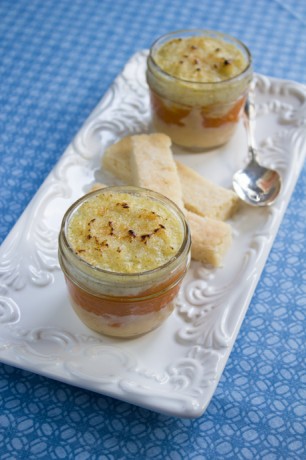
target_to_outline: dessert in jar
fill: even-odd
[[[189,30],[175,32],[162,36],[152,45],[147,61],[147,81],[149,86],[152,112],[152,119],[155,130],[169,135],[174,143],[185,148],[193,150],[203,150],[213,148],[224,144],[232,137],[242,113],[252,75],[251,58],[250,52],[244,44],[233,37],[218,32],[202,30]]]
[[[85,195],[69,208],[63,219],[59,237],[59,261],[64,274],[72,305],[79,318],[90,328],[100,333],[120,337],[133,337],[147,332],[159,326],[173,311],[176,297],[190,261],[190,233],[183,214],[174,203],[158,193],[136,187],[118,186],[105,188]]]

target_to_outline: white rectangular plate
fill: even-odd
[[[272,208],[258,209],[243,206],[230,222],[233,228],[233,243],[221,269],[211,269],[198,263],[192,263],[180,293],[175,312],[160,328],[144,336],[131,340],[118,340],[101,336],[90,331],[77,318],[69,304],[63,277],[57,260],[57,237],[62,216],[70,204],[88,190],[98,180],[112,185],[113,179],[101,172],[101,157],[106,146],[125,135],[150,131],[149,99],[145,78],[146,51],[135,54],[91,115],[48,177],[3,244],[0,250],[0,361],[9,364],[167,414],[185,417],[196,417],[202,414],[209,403],[227,360],[264,265],[303,164],[306,147],[305,133],[306,119],[306,88],[300,84],[256,75],[256,138],[261,150],[261,162],[278,169],[282,173],[283,185],[281,195]],[[223,147],[208,153],[187,154],[177,148],[174,153],[182,161],[221,185],[230,187],[233,173],[243,165],[246,159],[246,142],[244,128],[240,125],[232,141]]]

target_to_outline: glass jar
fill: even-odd
[[[161,37],[152,45],[147,61],[147,81],[150,92],[152,120],[155,131],[166,133],[172,140],[176,144],[190,150],[201,151],[217,147],[229,141],[236,129],[243,110],[252,76],[251,55],[248,49],[243,43],[231,36],[218,32],[206,30],[187,30],[170,33]],[[230,54],[229,49],[223,53],[222,46],[231,48],[240,58],[241,68],[236,69],[236,73],[232,77],[230,71],[234,61],[229,58]],[[201,40],[214,40],[218,44],[204,59],[203,54],[204,44],[201,50]],[[159,52],[163,46],[171,41],[171,54],[166,63],[162,62]],[[190,40],[195,40],[196,45],[188,45],[187,52],[179,54],[183,41]],[[218,82],[211,71],[219,72],[220,78]],[[185,65],[184,77],[179,76]],[[211,74],[205,74],[209,64]],[[186,69],[188,69],[190,77],[186,78]]]
[[[79,317],[88,327],[102,334],[119,337],[131,337],[143,334],[159,326],[173,311],[176,297],[190,261],[190,232],[183,214],[174,203],[158,193],[137,187],[117,186],[119,187],[109,187],[87,194],[72,205],[66,213],[63,219],[59,236],[59,261],[64,274],[72,306]],[[83,204],[95,199],[103,200],[110,193],[117,199],[122,197],[123,192],[128,199],[119,205],[123,205],[119,212],[123,214],[128,211],[129,197],[141,197],[147,213],[155,214],[150,210],[159,205],[175,224],[181,235],[179,241],[176,252],[164,262],[151,269],[127,273],[116,270],[106,269],[84,260],[80,249],[76,250],[69,239],[69,229],[74,216]],[[144,244],[137,251],[137,257],[146,257],[146,235],[141,235],[140,241]],[[116,227],[116,214],[111,222],[112,228]],[[128,230],[131,239],[135,238],[135,232]],[[92,215],[91,221],[95,220],[96,215]]]

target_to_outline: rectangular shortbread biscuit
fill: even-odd
[[[222,265],[223,259],[231,244],[232,240],[232,234],[230,225],[224,222],[213,219],[200,216],[190,211],[186,211],[186,218],[190,228],[192,242],[191,249],[191,256],[193,260],[196,260],[214,267],[218,267]]]
[[[226,220],[234,214],[238,207],[239,203],[239,199],[235,192],[220,186],[206,179],[194,170],[178,161],[176,161],[176,164],[182,187],[184,204],[186,209],[200,215],[213,218],[220,220]]]
[[[133,185],[130,183],[132,175],[131,173],[130,158],[130,153],[132,149],[132,136],[126,136],[119,141],[109,146],[105,151],[102,160],[102,164],[105,170],[109,172],[119,179],[123,181],[127,185]]]
[[[182,194],[182,190],[175,162],[172,155],[170,138],[166,135],[157,133],[149,135],[137,135],[132,137],[132,148],[130,154],[130,161],[132,180],[133,185],[145,188],[151,189],[162,194],[174,202],[179,208],[184,209]]]

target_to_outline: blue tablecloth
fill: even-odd
[[[239,459],[294,460],[306,458],[306,429],[305,316],[306,294],[305,241],[306,172],[304,167],[233,350],[211,403],[202,417],[192,420],[165,416],[5,365],[0,365],[0,459],[54,459],[69,458],[77,460],[146,459]],[[253,53],[255,72],[306,83],[306,2],[290,0],[201,0],[86,0],[15,0],[1,0],[0,9],[0,242],[4,239],[82,124],[130,57],[138,50],[146,48],[161,34],[181,28],[217,29],[234,35],[244,41]],[[285,264],[290,258],[290,271]]]

